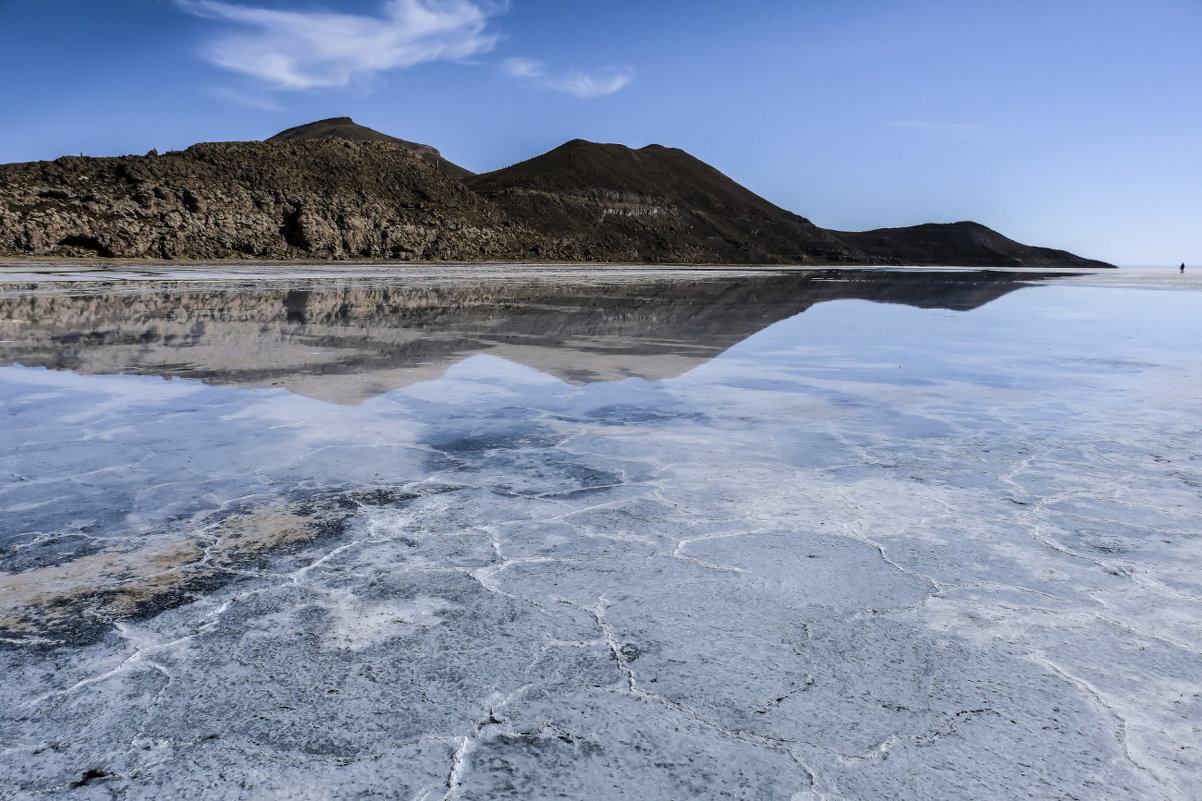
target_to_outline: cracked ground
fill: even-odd
[[[126,375],[91,376],[13,366],[0,368],[4,420],[0,499],[6,522],[0,562],[0,798],[475,799],[1186,799],[1202,798],[1202,430],[1202,364],[1189,348],[1202,337],[1202,294],[1059,285],[1031,287],[967,313],[837,300],[775,325],[677,378],[570,384],[502,358],[477,354],[434,378],[348,408],[275,390]]]

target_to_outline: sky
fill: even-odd
[[[0,0],[0,162],[31,161],[71,154],[102,156],[180,149],[199,141],[263,139],[289,126],[340,115],[394,136],[435,145],[451,160],[478,173],[508,166],[576,137],[640,147],[654,142],[687,150],[769,200],[831,229],[853,230],[972,219],[1024,243],[1056,247],[1123,265],[1202,264],[1202,0],[501,0]]]

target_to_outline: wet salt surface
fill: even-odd
[[[0,459],[1,798],[334,798],[1191,799],[1202,796],[1202,526],[1202,355],[1202,295],[1077,277],[1030,283],[966,273],[896,274],[844,271],[801,282],[726,275],[588,281],[539,298],[471,289],[419,299],[372,275],[330,292],[306,283],[257,296],[251,288],[109,290],[51,285],[1,288]]]

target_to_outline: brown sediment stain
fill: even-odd
[[[137,616],[147,608],[173,606],[172,597],[187,600],[189,591],[228,576],[229,569],[274,550],[308,542],[319,535],[327,521],[298,514],[283,507],[269,507],[225,519],[214,525],[183,533],[194,538],[181,542],[178,534],[164,534],[139,547],[117,548],[80,557],[67,562],[16,573],[0,573],[0,638],[19,640],[86,622],[95,623]]]

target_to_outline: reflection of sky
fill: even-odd
[[[452,764],[465,764],[463,798],[500,797],[485,785],[553,787],[562,775],[605,783],[564,797],[604,797],[619,781],[667,799],[696,784],[647,784],[669,766],[715,765],[709,797],[762,797],[814,782],[825,798],[927,797],[931,787],[987,798],[1002,775],[1027,797],[1198,798],[1198,759],[1180,746],[1197,732],[1202,545],[1199,512],[1202,395],[1202,294],[1059,287],[1024,289],[969,313],[836,300],[780,322],[677,378],[570,385],[526,365],[480,353],[435,378],[346,407],[271,388],[234,388],[140,376],[89,376],[20,367],[0,368],[0,546],[0,600],[14,610],[3,702],[17,733],[9,761],[30,787],[68,787],[88,764],[141,781],[249,787],[284,764],[309,787],[380,787],[380,776],[424,775],[440,797]],[[354,773],[324,773],[334,754],[349,756]],[[152,600],[129,613],[119,604],[146,591]],[[280,544],[294,524],[316,539]],[[555,355],[587,365],[588,352],[564,348]],[[795,757],[760,745],[796,743]],[[805,764],[786,785],[781,772]],[[67,750],[44,747],[51,733]]]
[[[525,366],[492,356],[476,355],[452,367],[441,377],[346,408],[279,390],[211,387],[192,381],[135,376],[87,376],[18,367],[0,368],[0,392],[6,420],[0,436],[0,499],[6,537],[61,528],[116,535],[244,500],[356,485],[415,481],[445,468],[440,443],[498,435],[509,447],[593,450],[650,464],[689,458],[698,442],[719,450],[734,447],[812,468],[862,460],[864,447],[892,447],[914,438],[998,436],[1015,427],[1046,433],[1059,427],[1093,425],[1101,439],[1121,425],[1125,406],[1136,402],[1186,411],[1202,393],[1196,344],[1202,341],[1202,294],[1053,286],[1019,291],[968,313],[858,301],[832,301],[774,325],[679,378],[656,382],[634,379],[575,387]],[[656,431],[661,452],[649,452],[647,442],[621,434]],[[674,454],[670,433],[692,443]]]

